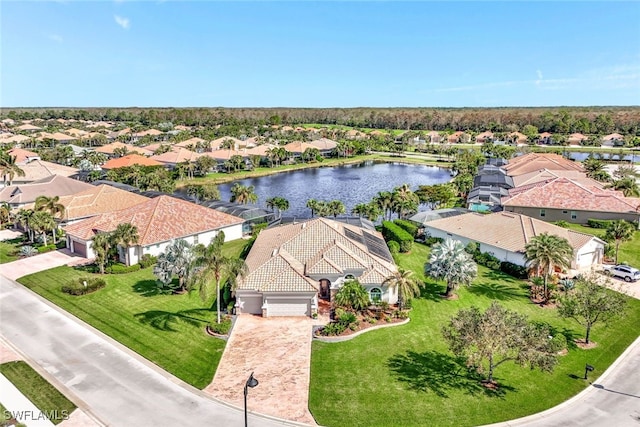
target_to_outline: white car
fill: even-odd
[[[640,270],[627,265],[618,265],[614,266],[604,266],[604,273],[614,277],[618,277],[623,279],[627,282],[634,282],[640,280]]]

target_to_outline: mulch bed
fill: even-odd
[[[575,339],[574,341],[577,346],[581,349],[586,350],[595,348],[599,345],[597,343],[592,341],[587,344],[585,342],[583,339]]]

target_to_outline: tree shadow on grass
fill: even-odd
[[[137,293],[144,297],[149,297],[158,295],[163,294],[157,284],[155,280],[150,279],[146,280],[142,280],[137,282],[132,286],[132,290]]]
[[[524,292],[511,286],[496,282],[482,282],[476,283],[468,287],[469,292],[473,293],[474,295],[486,297],[493,300],[512,300],[522,298],[528,296]]]
[[[442,294],[444,294],[446,287],[439,284],[435,282],[429,281],[425,281],[420,287],[420,298],[421,298],[436,302],[441,302],[443,298],[442,299]]]
[[[146,312],[138,313],[134,315],[141,323],[149,325],[159,330],[171,332],[176,332],[174,326],[181,322],[196,327],[203,326],[207,324],[206,314],[211,312],[211,310],[204,308],[196,309],[182,310],[175,312],[171,312],[159,310],[151,310]]]
[[[422,353],[408,351],[404,354],[396,354],[387,361],[387,365],[400,382],[407,383],[410,389],[423,392],[431,391],[440,397],[448,398],[448,391],[457,389],[473,395],[482,394],[491,397],[503,397],[507,391],[515,391],[515,388],[507,385],[501,384],[495,389],[484,387],[482,383],[483,377],[474,370],[467,368],[463,360],[435,351],[427,351]]]

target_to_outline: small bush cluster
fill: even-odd
[[[392,241],[396,241],[399,245],[400,252],[406,253],[410,251],[413,243],[414,237],[409,233],[405,230],[396,224],[392,222],[388,221],[383,221],[382,226],[382,233],[384,237],[387,242]]]
[[[428,236],[430,237],[426,237],[424,243],[428,246],[432,246],[438,243],[440,243],[444,241],[444,239],[443,238]]]
[[[38,253],[44,253],[56,250],[57,248],[57,246],[53,244],[48,244],[50,245],[43,245],[38,247],[37,250]]]
[[[604,229],[608,228],[613,221],[614,220],[604,220],[592,219],[588,219],[587,223],[589,227],[599,229]]]
[[[141,268],[147,268],[152,266],[156,264],[158,258],[149,254],[144,254],[141,258],[139,262]]]
[[[505,273],[519,279],[524,279],[528,278],[528,272],[526,267],[515,264],[507,261],[500,262],[500,270]]]
[[[487,252],[481,252],[477,251],[473,256],[474,261],[479,264],[487,267],[494,270],[499,270],[501,264],[500,260],[491,253]]]
[[[567,221],[561,220],[556,222],[555,221],[555,226],[556,225],[563,228],[567,228],[569,227],[569,223]]]
[[[36,255],[39,253],[37,249],[32,246],[27,245],[20,247],[20,253],[19,251],[20,256],[24,257],[28,257]]]
[[[209,330],[217,334],[222,335],[227,335],[229,332],[231,328],[232,323],[230,317],[225,317],[223,318],[222,318],[220,323],[212,322],[209,326]]]
[[[109,274],[124,274],[137,271],[141,269],[141,265],[140,264],[136,264],[129,266],[124,265],[125,264],[120,264],[115,264],[110,266],[105,269],[105,272]]]
[[[393,222],[398,226],[406,231],[415,238],[417,234],[418,230],[418,225],[410,221],[406,220],[397,219]]]
[[[83,295],[93,292],[102,288],[106,286],[106,282],[100,278],[91,278],[83,277],[69,282],[68,284],[62,286],[61,290],[65,293],[76,296]]]
[[[398,242],[392,240],[387,242],[387,245],[392,255],[398,254],[400,251],[400,246]]]

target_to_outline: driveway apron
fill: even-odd
[[[244,385],[252,371],[260,383],[257,387],[249,389],[248,409],[299,423],[316,424],[308,409],[312,331],[313,319],[298,317],[285,317],[265,318],[244,314],[238,317],[224,352],[213,381],[205,390],[214,396],[235,405],[242,406]]]

